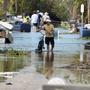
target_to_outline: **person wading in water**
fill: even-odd
[[[45,42],[47,45],[47,51],[51,50],[52,52],[54,47],[55,42],[54,41],[54,26],[55,25],[51,24],[51,20],[49,19],[47,19],[46,21],[46,25],[45,23],[42,28],[43,28],[44,31],[45,29],[45,34],[46,34],[45,38]],[[50,47],[51,44],[51,49]]]

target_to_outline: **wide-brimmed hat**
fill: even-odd
[[[51,20],[50,19],[46,19],[46,22],[51,22]]]

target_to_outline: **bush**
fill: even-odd
[[[64,29],[68,29],[70,26],[68,22],[61,22],[61,27],[66,28]]]

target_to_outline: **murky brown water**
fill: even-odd
[[[42,74],[48,79],[50,79],[52,77],[58,77],[63,78],[68,82],[66,83],[70,83],[74,84],[75,83],[90,84],[90,71],[89,73],[90,69],[90,52],[85,50],[84,51],[83,53],[77,52],[76,54],[76,52],[72,54],[67,52],[67,50],[65,53],[54,51],[56,52],[51,52],[35,53],[34,51],[30,52],[18,51],[14,51],[10,50],[12,51],[8,51],[2,54],[0,54],[0,72],[19,72],[19,70],[20,70],[27,66],[34,66],[36,67],[36,71]],[[2,81],[6,79],[4,78],[6,77],[2,76],[0,77],[0,81]],[[81,59],[83,58],[84,62],[80,61],[80,59]]]
[[[81,39],[68,39],[64,38],[56,39],[55,42],[55,48],[54,52],[48,52],[45,50],[41,53],[35,53],[35,51],[34,51],[37,45],[36,43],[38,42],[38,38],[36,37],[34,39],[30,39],[33,37],[29,36],[30,34],[25,33],[25,34],[27,37],[22,36],[24,35],[24,33],[20,34],[19,32],[18,35],[19,33],[18,37],[15,36],[16,39],[15,44],[9,45],[11,46],[7,45],[6,46],[12,47],[16,46],[15,49],[21,47],[21,51],[20,49],[16,51],[11,49],[2,53],[0,53],[0,81],[4,81],[6,78],[4,73],[2,76],[2,73],[9,72],[18,72],[22,69],[27,66],[32,66],[36,67],[36,71],[42,74],[48,79],[50,79],[52,77],[59,77],[64,78],[67,82],[68,83],[74,83],[78,84],[79,83],[86,84],[90,84],[90,51],[88,50],[84,50],[83,45],[84,44],[80,44],[84,42],[79,40]],[[25,41],[26,39],[26,43],[22,42],[22,40]],[[34,42],[32,45],[32,40]],[[36,39],[37,39],[37,41],[35,41]],[[23,50],[25,49],[26,51]]]
[[[21,51],[17,51],[9,50],[11,51],[7,51],[3,53],[0,53],[0,81],[2,81],[6,78],[7,74],[7,72],[19,72],[19,70],[24,68],[25,66],[29,66],[30,64],[30,60],[31,62],[30,57],[30,51],[29,53],[27,52]]]
[[[68,83],[72,83],[72,84],[76,83],[76,84],[80,83],[85,84],[90,84],[90,78],[89,80],[90,74],[90,57],[87,55],[90,54],[89,52],[86,52],[82,55],[84,55],[84,60],[82,63],[80,60],[81,56],[80,53],[74,54],[63,54],[59,52],[55,52],[51,53],[53,52],[46,53],[48,52],[44,52],[43,55],[40,54],[37,56],[38,58],[36,62],[37,62],[39,63],[34,63],[35,61],[34,62],[32,61],[36,67],[37,68],[37,72],[39,72],[44,75],[45,75],[46,78],[49,79],[52,77],[57,77],[64,78],[67,82]],[[32,59],[35,60],[37,59]]]

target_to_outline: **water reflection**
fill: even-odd
[[[36,55],[39,57],[35,60],[38,60],[38,63],[33,63],[36,64],[37,71],[40,71],[38,72],[42,74],[48,79],[50,79],[52,77],[59,77],[66,78],[64,79],[68,82],[66,83],[77,84],[90,84],[90,72],[89,74],[90,70],[90,54],[89,50],[85,50],[84,47],[84,45],[80,45],[80,49],[79,53],[78,51],[74,51],[77,52],[72,54],[70,53],[54,52],[55,53],[51,52],[43,52],[42,54],[35,54],[36,57]]]
[[[72,80],[71,78],[72,83],[76,83],[75,84],[79,83],[86,84],[90,84],[90,69],[76,69],[75,71],[75,68],[72,72],[75,76],[77,78],[72,81]]]
[[[35,57],[34,58],[32,58],[32,66],[35,65],[36,69],[36,71],[45,75],[46,78],[50,78],[53,72],[53,61],[54,61],[54,53],[53,52],[43,52],[43,53],[37,53],[37,54],[36,53],[32,55],[35,55]],[[36,57],[36,58],[35,58]]]
[[[28,65],[30,65],[30,55],[29,57],[30,53],[29,51],[29,55],[24,54],[26,53],[19,54],[19,52],[18,50],[17,52],[18,54],[16,55],[13,50],[13,52],[11,51],[7,51],[9,52],[6,52],[2,54],[0,52],[0,81],[3,81],[6,77],[10,77],[11,74],[10,73],[12,72],[14,72],[12,73],[17,72],[21,69]],[[10,72],[9,73],[10,75],[6,74],[6,72]],[[21,52],[20,51],[20,53],[21,53]]]
[[[85,47],[82,43],[80,46],[81,50],[80,48],[80,63],[87,64],[89,64],[90,62],[90,56],[89,58],[90,54],[89,50],[90,52],[90,50],[85,49]]]
[[[44,71],[44,73],[47,79],[48,79],[52,76],[53,72],[53,65],[54,57],[54,53],[52,52],[47,52],[45,58]]]

